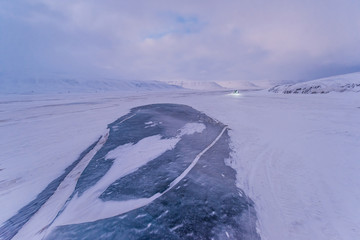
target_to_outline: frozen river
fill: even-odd
[[[360,239],[359,179],[360,131],[359,93],[311,94],[307,95],[276,94],[263,92],[241,92],[238,96],[225,92],[181,92],[74,94],[0,96],[0,226],[0,239],[86,238],[88,233],[91,237],[116,238],[136,238],[170,234],[175,238],[198,237],[227,239],[254,233],[247,238],[259,238],[255,232],[255,208],[257,217],[256,228],[262,239],[331,240]]]
[[[1,227],[1,231],[7,233],[3,239],[20,239],[25,236],[41,239],[168,239],[261,239],[256,231],[256,216],[253,203],[236,185],[236,172],[225,163],[231,158],[227,126],[188,106],[176,104],[152,104],[134,108],[126,115],[108,125],[108,132],[100,139],[81,154],[78,160],[66,169],[65,173],[49,184],[47,188],[34,200],[24,207]]]

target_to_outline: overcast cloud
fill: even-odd
[[[109,77],[121,79],[190,80],[244,80],[259,81],[268,80],[272,82],[299,81],[337,74],[360,71],[360,0],[227,0],[217,1],[211,0],[151,1],[105,0],[101,1],[89,0],[84,1],[68,0],[38,0],[20,1],[0,0],[0,77],[46,77],[50,76],[69,77]]]

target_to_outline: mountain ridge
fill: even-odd
[[[352,73],[340,75],[317,79],[305,82],[297,83],[293,84],[277,85],[267,90],[270,92],[276,93],[291,94],[323,94],[333,92],[360,92],[360,72],[355,72],[357,73]]]
[[[0,94],[27,94],[60,93],[88,93],[112,91],[140,91],[173,90],[182,89],[178,86],[171,85],[160,81],[150,80],[152,81],[130,80],[100,79],[98,80],[82,80],[72,78],[52,79],[36,79],[2,79],[0,82]]]

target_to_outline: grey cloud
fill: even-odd
[[[359,70],[360,60],[360,1],[349,0],[285,1],[280,0],[204,1],[94,1],[70,1],[31,0],[27,1],[0,1],[0,31],[7,34],[0,34],[0,72],[4,75],[25,77],[30,76],[46,77],[50,75],[92,77],[110,77],[131,79],[184,80],[246,80],[257,81],[268,80],[274,82],[304,80],[333,74]]]

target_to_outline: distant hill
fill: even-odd
[[[182,89],[180,87],[168,84],[158,81],[148,81],[126,80],[116,80],[112,79],[96,80],[59,79],[23,79],[19,80],[9,79],[0,79],[0,94],[25,94],[48,93],[83,93],[81,92],[90,93],[96,92],[117,91],[145,91],[168,90]]]
[[[356,72],[358,73],[353,73],[349,74],[333,76],[300,83],[283,85],[279,85],[271,88],[268,90],[269,92],[289,94],[313,94],[335,92],[360,92],[360,72]]]
[[[230,89],[247,90],[254,90],[265,89],[256,84],[248,81],[216,81],[217,84],[224,88]]]
[[[216,82],[200,81],[167,81],[166,83],[171,85],[175,85],[183,88],[195,90],[220,90],[225,89],[217,83]]]
[[[251,82],[245,81],[183,81],[179,80],[181,81],[167,81],[166,83],[173,85],[179,86],[186,89],[199,90],[223,90],[230,89],[235,90],[233,89],[246,90],[254,90],[263,89],[263,88]]]

